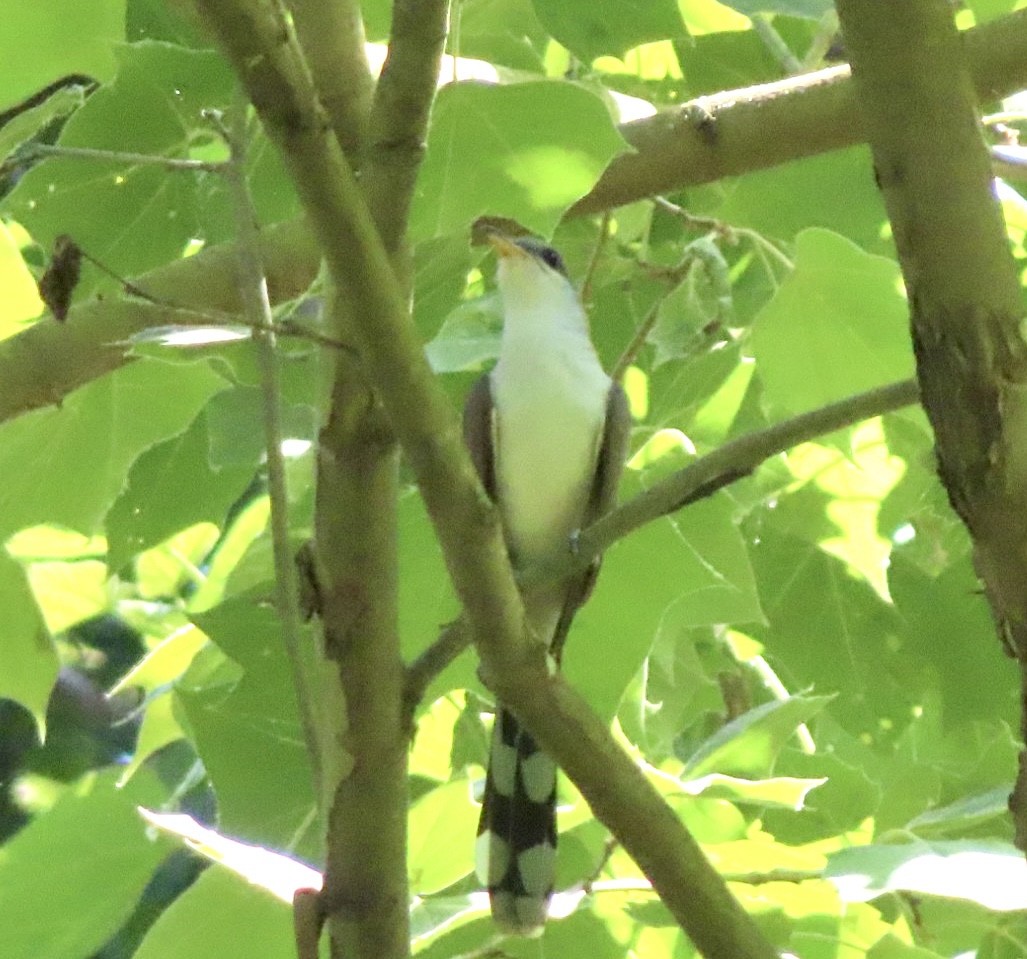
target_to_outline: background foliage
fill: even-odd
[[[1017,677],[997,642],[971,566],[968,541],[936,481],[927,420],[912,407],[801,445],[712,497],[638,531],[609,551],[596,596],[578,617],[565,660],[569,677],[633,751],[779,948],[806,957],[1014,956],[1027,952],[1027,868],[1011,844],[1004,803],[1015,770]],[[257,364],[248,341],[181,347],[151,337],[129,346],[139,358],[54,405],[0,426],[1,696],[0,916],[0,956],[48,959],[292,954],[285,856],[315,866],[323,853],[289,675],[274,615]],[[783,69],[751,24],[767,22],[801,60],[832,13],[824,2],[679,0],[639,5],[578,0],[464,0],[454,10],[453,63],[437,100],[413,212],[415,320],[454,403],[498,346],[490,262],[466,238],[481,214],[506,216],[555,239],[576,278],[588,277],[595,341],[611,367],[647,316],[656,324],[626,377],[637,427],[623,499],[722,442],[848,395],[913,375],[906,305],[867,151],[857,147],[614,210],[608,221],[560,219],[625,146],[617,118],[778,77]],[[232,73],[191,22],[152,0],[50,0],[21,6],[0,37],[0,104],[10,105],[62,75],[84,73],[101,83],[93,94],[62,92],[0,131],[4,154],[60,128],[61,144],[211,160],[224,151],[200,110],[231,105]],[[56,235],[66,233],[118,275],[133,276],[234,237],[231,203],[219,175],[57,157],[13,170],[0,201],[0,337],[50,322],[33,290]],[[436,679],[420,709],[412,751],[409,865],[416,953],[434,957],[481,953],[494,936],[471,866],[488,698],[468,651]],[[507,955],[686,957],[692,948],[570,786],[564,790],[557,918],[538,942],[502,942]],[[403,647],[413,657],[457,611],[426,516],[412,485],[399,502]],[[282,341],[294,538],[310,534],[312,451],[326,379],[322,348],[303,339]],[[255,129],[247,174],[262,223],[289,220],[299,207],[274,153]],[[135,808],[188,814],[218,832],[192,834],[193,844],[223,863],[207,869],[173,837],[194,828],[177,819],[142,820]],[[77,298],[116,297],[121,284],[86,264]],[[1016,255],[1023,258],[1023,200],[1004,192]],[[964,25],[1018,8],[1020,3],[968,2]],[[369,39],[386,37],[388,3],[364,4]],[[268,848],[248,860],[225,837]],[[307,296],[281,312],[312,311]]]

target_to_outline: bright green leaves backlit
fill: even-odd
[[[823,230],[806,230],[796,238],[796,269],[755,321],[753,347],[768,404],[780,413],[797,413],[878,386],[913,376],[913,357],[907,329],[908,306],[902,293],[898,266],[891,260],[868,255],[840,236]]]
[[[565,83],[539,82],[506,86],[471,83],[451,84],[442,90],[436,103],[425,162],[419,178],[412,227],[418,240],[451,233],[466,233],[474,219],[484,214],[512,218],[534,232],[550,236],[567,207],[589,191],[611,159],[627,148],[602,101],[585,89]]]
[[[72,74],[84,74],[102,82],[109,81],[116,71],[114,48],[124,37],[126,0],[47,0],[39,4],[7,4],[3,12],[3,29],[0,33],[0,60],[4,65],[0,86],[0,106],[7,108],[60,77]]]
[[[587,64],[600,55],[622,56],[628,49],[650,41],[666,39],[682,39],[686,35],[675,0],[535,0],[534,6],[541,22],[553,37]]]

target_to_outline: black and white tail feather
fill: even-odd
[[[554,887],[557,834],[556,813],[556,765],[538,746],[531,735],[508,710],[498,706],[493,730],[489,764],[478,831],[476,862],[479,879],[488,889],[494,921],[505,931],[523,934],[541,933]]]
[[[627,455],[631,421],[624,391],[604,373],[588,335],[587,317],[555,251],[533,239],[510,240],[494,237],[490,241],[500,255],[499,286],[503,298],[504,328],[498,363],[492,372],[481,377],[471,390],[464,411],[464,435],[473,462],[486,493],[500,507],[511,560],[517,565],[529,565],[568,543],[576,531],[591,524],[614,506],[619,478]],[[542,932],[554,887],[556,845],[556,766],[513,715],[498,704],[477,841],[478,874],[489,893],[494,920],[504,930],[525,936]],[[575,613],[589,595],[598,570],[598,560],[587,569],[556,582],[524,590],[526,622],[558,666],[563,644]]]

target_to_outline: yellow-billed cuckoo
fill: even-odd
[[[483,485],[500,510],[508,549],[514,566],[523,569],[565,547],[575,534],[612,507],[628,447],[630,420],[624,391],[604,373],[590,338],[585,311],[556,251],[538,241],[491,236],[489,241],[499,255],[498,284],[502,301],[503,329],[498,362],[471,390],[464,412],[464,436]],[[477,860],[479,878],[488,888],[494,920],[505,930],[530,935],[542,930],[553,889],[556,843],[556,766],[501,703],[497,709],[478,835]],[[529,627],[557,661],[574,613],[590,594],[599,563],[563,581],[527,588],[523,597]]]

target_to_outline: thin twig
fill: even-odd
[[[765,14],[758,13],[751,16],[751,20],[754,30],[764,45],[785,71],[790,75],[801,73],[803,69],[802,64],[792,51]]]
[[[282,450],[283,433],[281,403],[281,382],[275,345],[274,320],[259,250],[259,229],[245,177],[246,136],[245,132],[246,102],[240,95],[233,106],[231,126],[225,125],[220,114],[209,110],[206,115],[217,128],[229,146],[230,160],[226,173],[231,190],[238,237],[240,292],[247,314],[254,326],[253,336],[260,365],[270,507],[270,521],[276,580],[276,605],[297,698],[299,712],[313,772],[315,795],[320,795],[321,775],[316,722],[311,689],[303,663],[301,648],[302,621],[297,573],[289,537],[287,478]]]
[[[432,681],[470,645],[472,637],[465,620],[461,618],[445,626],[437,638],[407,667],[404,694],[404,703],[411,722],[415,710],[425,694]]]
[[[581,299],[586,308],[590,305],[594,280],[597,269],[601,259],[604,248],[609,236],[609,226],[612,214],[607,209],[602,215],[599,226],[599,233],[586,270],[580,293]]]
[[[35,156],[83,158],[132,165],[156,165],[172,171],[183,171],[221,173],[228,173],[229,161],[205,161],[192,159],[163,157],[156,155],[88,148],[34,143],[26,147],[22,157],[31,159]]]

